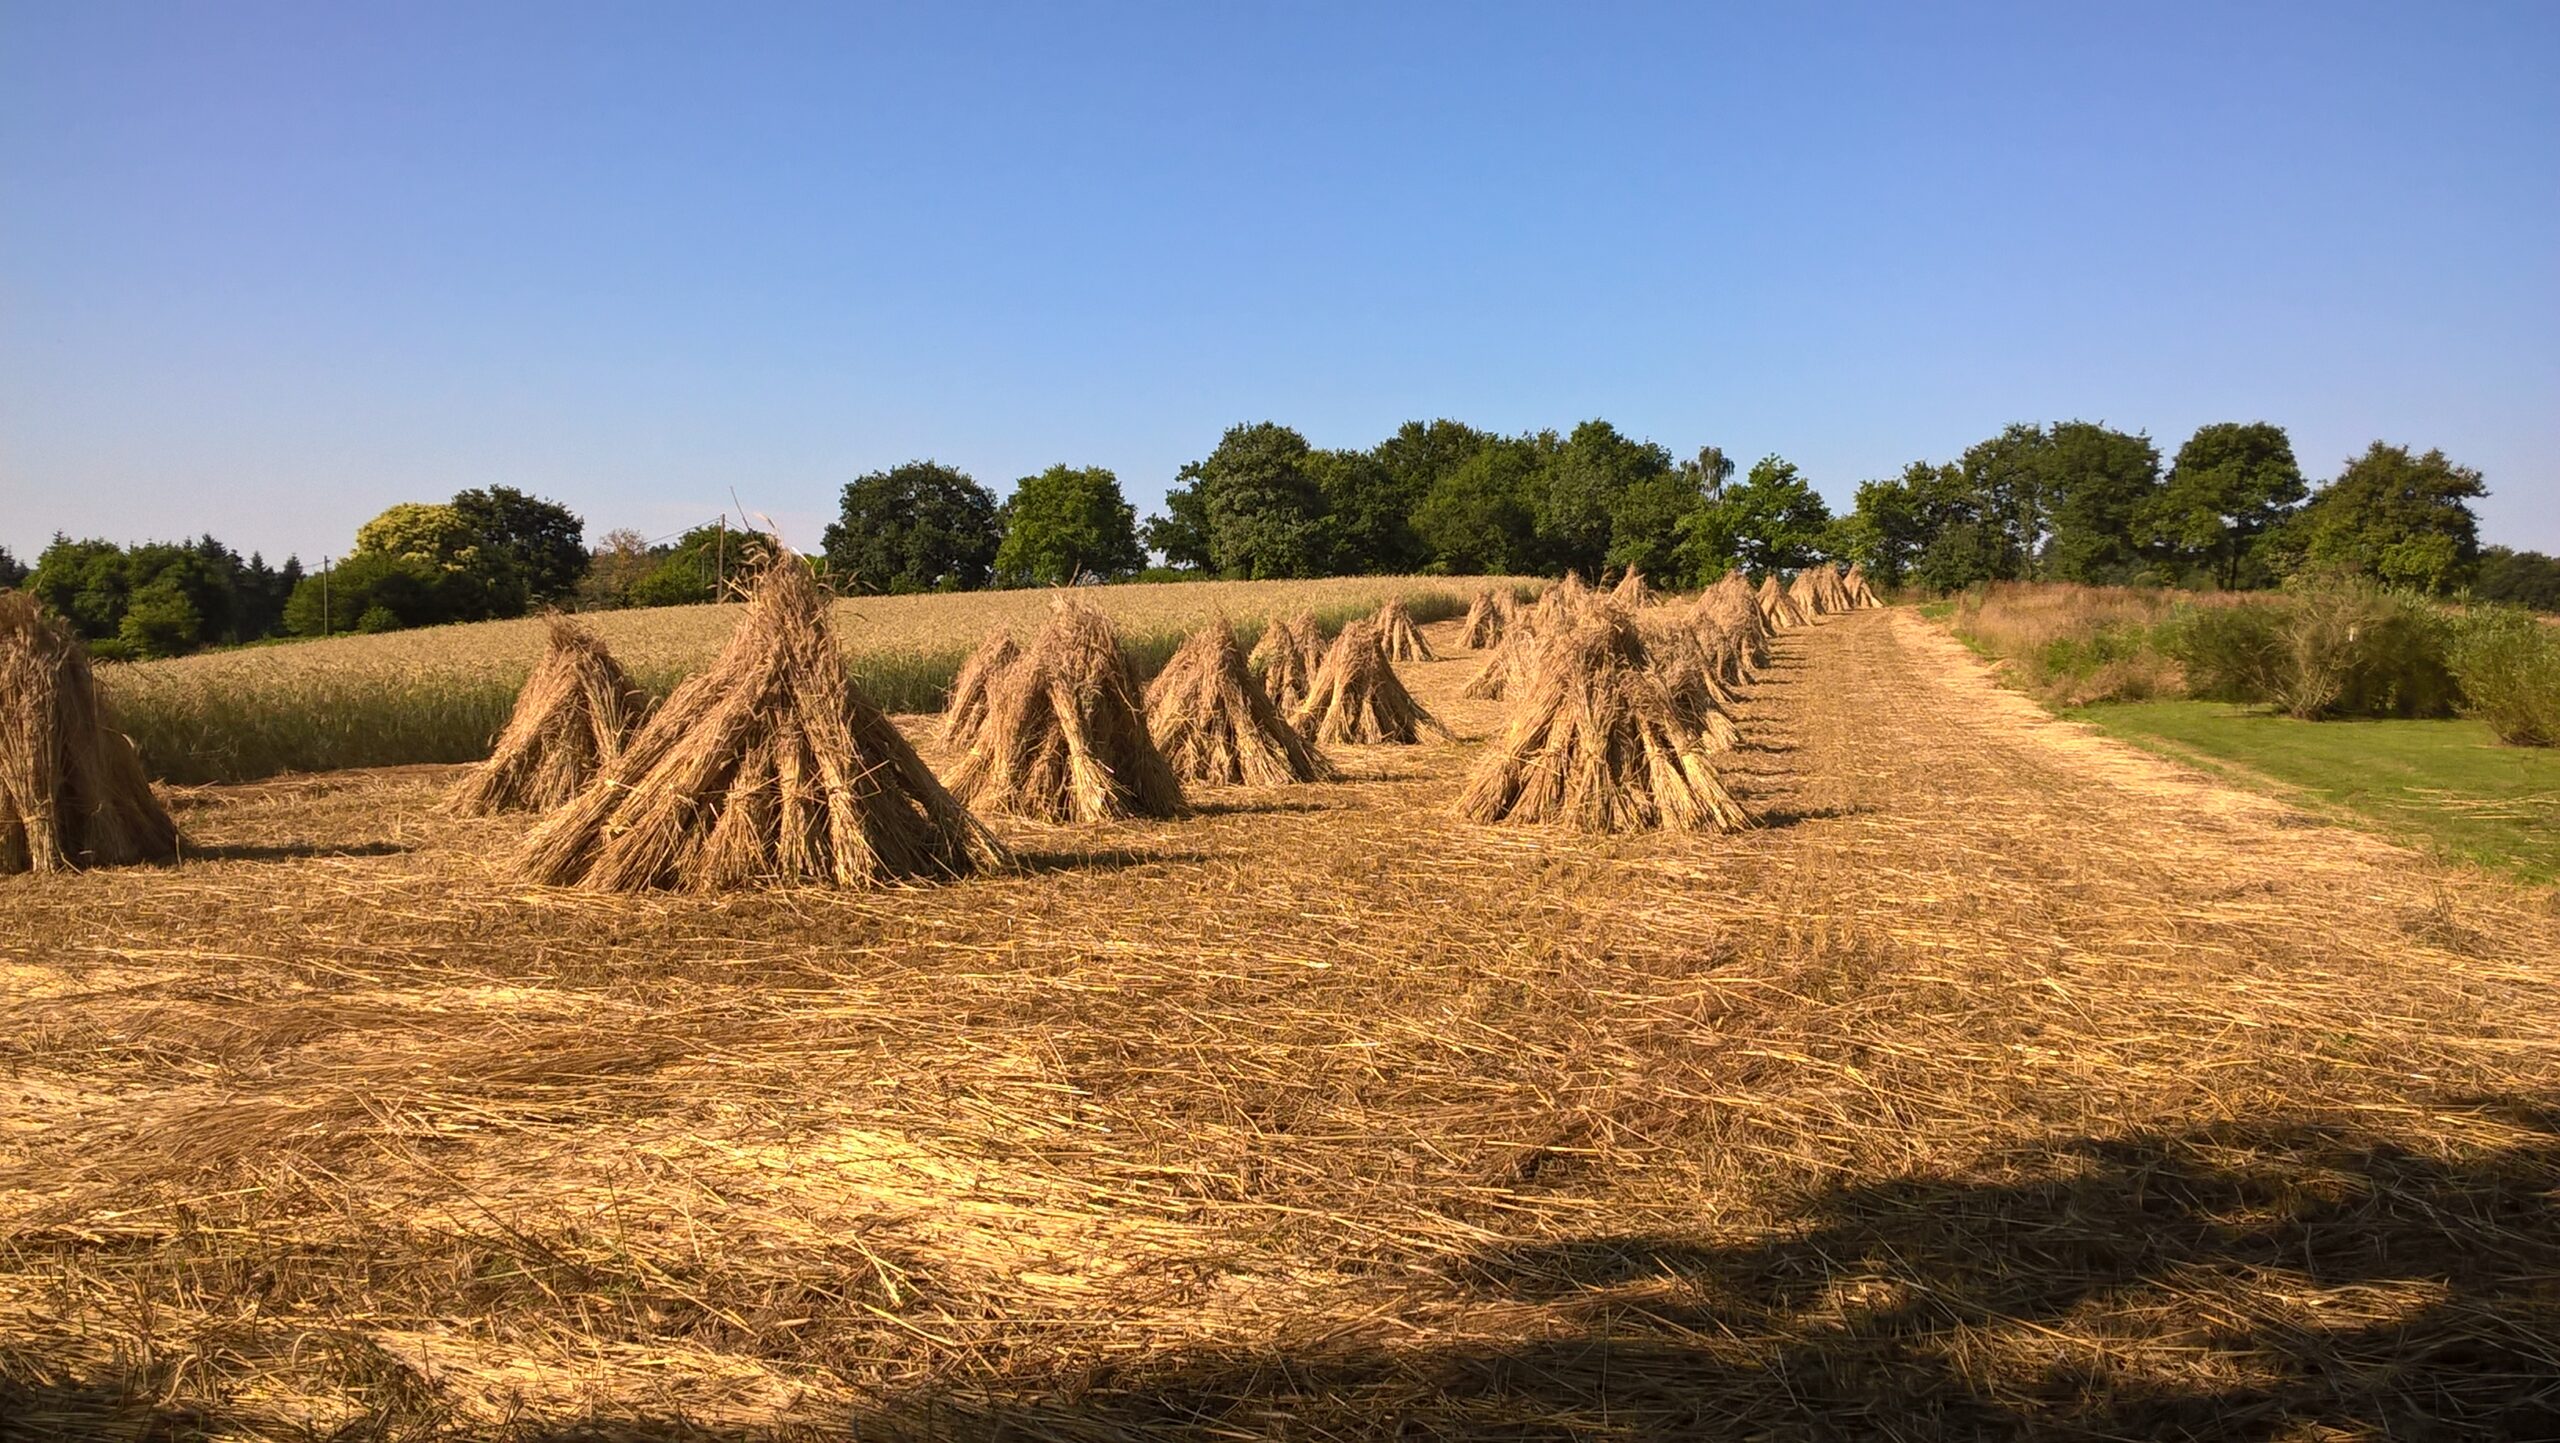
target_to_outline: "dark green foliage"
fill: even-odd
[[[1667,563],[1670,547],[1669,536],[1643,536],[1637,529],[1656,519],[1664,506],[1664,490],[1630,501],[1630,490],[1674,471],[1670,452],[1656,443],[1633,441],[1603,419],[1581,422],[1553,451],[1534,495],[1533,515],[1541,545],[1551,566],[1575,570],[1595,580],[1620,557],[1658,556]],[[1686,510],[1673,506],[1671,520]]]
[[[1411,519],[1425,491],[1415,484],[1419,469],[1399,472],[1374,451],[1320,450],[1311,452],[1304,465],[1314,481],[1325,514],[1333,574],[1407,574],[1420,568],[1425,552]]]
[[[857,478],[843,489],[839,519],[824,530],[823,550],[833,581],[844,590],[869,594],[975,590],[988,584],[1000,540],[997,503],[988,489],[957,470],[929,460],[912,462]]]
[[[1725,487],[1718,501],[1699,505],[1678,522],[1677,565],[1682,576],[1710,581],[1735,564],[1756,575],[1799,569],[1822,559],[1833,521],[1827,505],[1792,463],[1772,454],[1755,464],[1743,482]]]
[[[1313,450],[1301,434],[1273,422],[1231,427],[1212,454],[1183,473],[1199,488],[1207,530],[1208,560],[1220,574],[1241,580],[1323,575],[1331,553],[1323,496],[1312,463]]]
[[[2150,507],[2160,482],[2158,449],[2145,437],[2116,431],[2097,423],[2070,421],[2052,425],[2036,458],[2042,513],[2050,530],[2043,547],[2043,574],[2054,579],[2093,584],[2118,584],[2136,579],[2141,559],[2135,521]]]
[[[2275,425],[2260,423],[2213,423],[2200,427],[2178,451],[2165,482],[2137,518],[2144,539],[2179,570],[2198,569],[2225,590],[2266,584],[2274,578],[2258,545],[2306,495],[2307,487],[2285,432]]]
[[[1431,567],[1442,574],[1515,575],[1538,568],[1538,540],[1533,513],[1533,496],[1540,483],[1544,458],[1538,446],[1525,439],[1498,439],[1487,442],[1462,462],[1439,476],[1425,495],[1413,518],[1417,534],[1431,555]]]
[[[2441,717],[2453,714],[2459,694],[2448,659],[2453,623],[2439,607],[2352,576],[2323,576],[2270,598],[2238,605],[2189,607],[2162,627],[2161,645],[2186,668],[2191,693],[2199,698],[2271,705],[2295,717]]]
[[[332,566],[307,576],[295,589],[284,611],[285,627],[297,636],[317,636],[357,630],[362,619],[372,617],[376,630],[425,625],[460,619],[456,613],[467,608],[463,599],[446,588],[462,589],[461,573],[444,571],[437,563],[421,557],[378,551],[358,551]]]
[[[1165,569],[1207,572],[1210,565],[1207,514],[1195,464],[1182,469],[1183,483],[1167,491],[1164,514],[1149,517],[1141,530],[1144,546],[1161,556]]]
[[[2023,579],[2029,575],[2046,530],[2044,485],[2047,439],[2041,427],[2021,422],[2007,427],[2001,434],[1968,448],[1959,464],[1967,499],[1964,515],[1954,521],[1969,533],[1949,548],[1948,556],[1968,569],[1981,571],[1980,579]],[[1953,564],[1932,569],[1953,570]]]
[[[2453,464],[2437,449],[2415,457],[2405,448],[2376,442],[2330,483],[2319,490],[2290,525],[2290,543],[2304,567],[2351,571],[2394,586],[2441,594],[2467,582],[2479,557],[2477,522],[2467,502],[2487,494],[2480,472]]]
[[[487,554],[515,572],[527,597],[536,603],[557,601],[571,593],[592,562],[583,540],[583,521],[565,507],[509,487],[497,486],[458,492],[451,504]]]
[[[1113,580],[1137,571],[1146,562],[1137,533],[1134,509],[1125,501],[1115,475],[1107,469],[1059,466],[1020,480],[1001,510],[1003,537],[994,560],[995,577],[1001,585],[1067,585],[1085,576]]]
[[[29,573],[29,569],[15,558],[5,546],[0,546],[0,590],[15,589],[23,584]]]
[[[642,606],[701,604],[728,599],[738,579],[754,572],[772,558],[772,541],[765,533],[714,522],[688,530],[671,546],[652,552],[652,565],[629,586],[630,605]]]
[[[1998,579],[1999,547],[1984,547],[1983,505],[1959,466],[1912,462],[1899,477],[1860,484],[1853,513],[1838,520],[1826,548],[1835,558],[1861,563],[1876,586],[1891,588],[1913,582],[1942,593]]]
[[[127,548],[100,539],[74,541],[57,535],[25,578],[25,587],[63,617],[104,656],[149,657],[181,654],[208,645],[236,644],[273,635],[281,625],[284,601],[299,573],[296,562],[279,574],[256,555],[244,560],[210,535],[189,543],[146,542]]]
[[[2544,612],[2560,612],[2560,559],[2535,551],[2519,551],[2503,546],[2483,547],[2472,585],[2473,595],[2484,601],[2513,605]]]
[[[2464,697],[2463,711],[2485,722],[2500,741],[2511,745],[2560,746],[2560,629],[2517,607],[2477,607],[2456,621],[2447,658]]]

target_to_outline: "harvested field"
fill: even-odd
[[[2560,1434],[2560,907],[2550,892],[2443,866],[2048,718],[1915,614],[1855,611],[1778,633],[1717,766],[1764,825],[1735,835],[1578,836],[1461,822],[1453,800],[1504,707],[1459,695],[1481,660],[1429,628],[1442,659],[1397,671],[1460,741],[1337,749],[1342,783],[1203,791],[1181,821],[1065,826],[989,817],[1022,866],[937,888],[624,898],[527,889],[503,870],[529,821],[440,814],[452,766],[350,772],[178,792],[189,865],[0,881],[0,1436],[644,1438],[1609,1437],[2534,1437]],[[950,764],[922,716],[900,720],[931,762]]]

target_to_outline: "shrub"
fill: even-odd
[[[2455,625],[2448,658],[2463,695],[2463,711],[2485,722],[2501,742],[2513,745],[2551,746],[2560,743],[2560,628],[2543,622],[2522,609],[2501,606],[2477,608]]]
[[[2162,628],[2162,645],[2184,666],[2192,694],[2208,699],[2271,705],[2296,718],[2450,716],[2458,693],[2446,656],[2450,628],[2442,612],[2425,602],[2358,580],[2326,580],[2277,597],[2242,605],[2187,609]]]

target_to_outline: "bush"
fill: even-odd
[[[2188,609],[2162,628],[2162,644],[2184,666],[2192,694],[2207,699],[2270,705],[2298,718],[2348,717],[2437,717],[2451,715],[2459,693],[2447,660],[2450,626],[2442,612],[2421,600],[2360,581],[2330,580],[2304,586],[2283,596],[2243,605]]]
[[[2481,607],[2455,625],[2448,657],[2464,697],[2463,711],[2485,722],[2502,742],[2513,745],[2551,746],[2560,743],[2560,629],[2514,607]]]

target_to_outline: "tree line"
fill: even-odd
[[[1716,446],[1682,456],[1595,419],[1561,432],[1501,435],[1446,419],[1409,422],[1369,449],[1325,449],[1273,421],[1231,427],[1207,456],[1181,467],[1160,512],[1141,521],[1109,469],[1060,465],[1018,480],[1005,500],[963,471],[925,459],[850,480],[814,560],[846,592],[897,593],[1194,576],[1258,579],[1353,574],[1610,574],[1634,567],[1664,586],[1702,586],[1733,566],[1757,575],[1824,562],[1859,562],[1880,585],[1943,593],[1994,580],[2033,579],[2231,589],[2266,587],[2307,570],[2355,572],[2393,586],[2560,610],[2560,559],[2480,543],[2472,502],[2487,493],[2481,474],[2442,455],[2377,442],[2316,487],[2302,472],[2285,431],[2265,422],[2206,424],[2165,460],[2149,437],[2086,421],[2013,425],[1946,461],[1920,461],[1856,488],[1852,509],[1836,514],[1794,463],[1771,454],[1743,472]],[[241,556],[214,539],[129,546],[57,536],[29,569],[0,549],[0,586],[26,586],[68,619],[106,656],[160,656],[212,645],[517,616],[542,606],[596,609],[709,602],[766,555],[767,538],[719,519],[656,542],[623,528],[586,544],[583,520],[558,503],[500,485],[392,507],[361,526],[346,557],[318,572]]]

